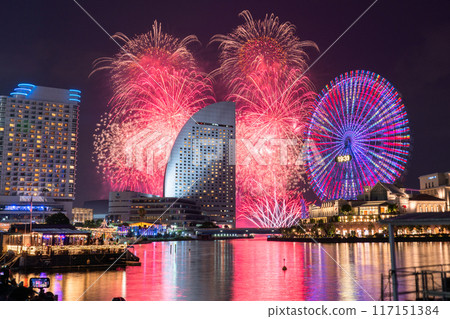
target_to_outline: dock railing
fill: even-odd
[[[398,268],[396,271],[398,287],[398,295],[400,300],[450,300],[450,264],[441,264],[437,265],[431,265],[412,267]],[[380,300],[393,300],[392,285],[392,270],[387,274],[381,274],[381,287]]]

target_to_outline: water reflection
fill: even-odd
[[[45,274],[51,278],[51,291],[59,295],[60,300],[109,300],[121,295],[128,300],[363,300],[380,299],[380,273],[387,273],[389,266],[389,245],[384,243],[327,244],[268,242],[262,236],[254,239],[243,239],[227,241],[211,241],[165,242],[136,246],[135,253],[141,258],[142,266],[110,271],[87,271]],[[450,243],[398,243],[398,267],[450,263]],[[18,281],[27,281],[35,275],[15,275]],[[284,258],[288,271],[282,271]]]

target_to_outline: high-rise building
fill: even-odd
[[[27,218],[28,207],[41,207],[35,211],[37,219],[39,211],[44,212],[64,211],[70,215],[71,206],[75,196],[75,188],[78,122],[78,116],[81,91],[73,89],[62,89],[37,86],[27,83],[20,83],[9,96],[0,96],[0,220],[16,221]]]
[[[169,197],[192,199],[201,207],[203,212],[214,222],[219,226],[235,227],[235,172],[234,159],[235,153],[233,140],[235,139],[235,104],[230,102],[219,102],[205,107],[193,115],[182,128],[174,143],[166,169],[165,175],[164,196]]]

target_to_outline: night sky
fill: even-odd
[[[450,1],[395,1],[379,0],[355,26],[341,38],[307,73],[318,91],[332,79],[342,73],[356,69],[363,69],[375,72],[388,79],[401,93],[408,112],[413,140],[413,147],[404,182],[408,188],[418,188],[418,175],[449,170],[450,106],[450,58]],[[28,82],[38,85],[63,88],[74,88],[82,90],[77,176],[76,206],[86,200],[106,198],[108,189],[104,186],[92,160],[92,135],[101,115],[107,110],[108,101],[112,94],[106,73],[99,73],[89,78],[93,62],[96,58],[114,55],[119,49],[96,24],[71,0],[17,0],[2,2],[0,66],[0,95],[8,95],[19,82]],[[238,15],[244,9],[250,10],[254,18],[263,18],[266,13],[275,13],[283,21],[289,21],[297,26],[297,35],[303,40],[312,40],[318,44],[321,52],[308,51],[312,63],[373,1],[354,0],[288,1],[195,1],[79,0],[80,4],[111,34],[121,32],[131,36],[149,31],[154,20],[162,22],[164,31],[181,38],[194,33],[203,44],[191,48],[206,72],[217,67],[217,45],[206,46],[211,37],[217,33],[226,34],[243,21]]]

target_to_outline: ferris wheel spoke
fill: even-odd
[[[319,126],[326,128],[331,131],[335,131],[340,127],[339,122],[334,116],[334,113],[327,113],[326,114],[327,110],[321,110],[319,116],[315,117],[315,118],[321,125]],[[331,119],[334,121],[330,121],[328,117],[330,116],[331,114]]]

